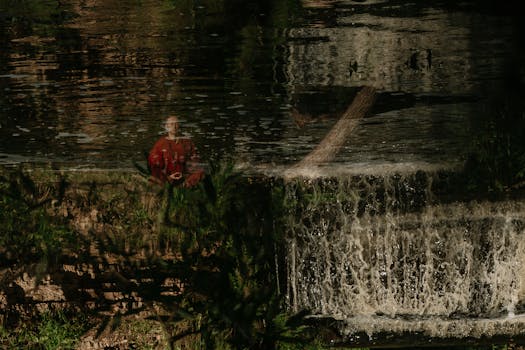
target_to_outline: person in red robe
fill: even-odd
[[[151,181],[161,184],[169,183],[177,186],[190,187],[196,185],[204,176],[204,170],[198,165],[199,157],[195,146],[191,139],[179,136],[179,122],[177,116],[169,116],[165,123],[165,127],[167,134],[159,139],[150,150],[148,158],[148,164],[151,171]]]

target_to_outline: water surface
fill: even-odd
[[[30,1],[18,2],[5,0],[0,3],[0,91],[0,162],[10,164],[25,162],[56,165],[65,168],[130,169],[134,161],[140,161],[162,131],[161,122],[169,114],[178,114],[183,122],[183,131],[193,137],[205,160],[227,155],[249,166],[288,165],[302,158],[323,138],[362,86],[371,85],[380,91],[375,109],[362,122],[335,161],[345,166],[394,163],[462,163],[470,146],[469,134],[483,110],[483,100],[501,90],[507,61],[513,55],[515,36],[512,19],[473,12],[458,7],[452,10],[423,2],[373,1],[278,1],[261,4],[249,2],[233,11],[228,2],[215,1],[183,2],[167,1]]]

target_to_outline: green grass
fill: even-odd
[[[63,313],[59,312],[55,313],[47,312],[39,316],[37,320],[32,321],[19,324],[17,327],[11,328],[0,326],[0,347],[7,350],[14,349],[43,349],[48,350],[69,349],[73,349],[83,333],[89,328],[89,323],[82,316],[68,317]]]

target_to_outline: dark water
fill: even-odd
[[[344,164],[425,163],[438,164],[462,162],[470,146],[469,133],[484,110],[483,101],[504,89],[506,71],[515,54],[517,37],[511,17],[472,11],[468,6],[442,7],[438,3],[386,1],[308,1],[238,2],[213,0],[203,1],[115,1],[109,0],[23,1],[1,0],[0,5],[0,162],[10,164],[22,162],[51,163],[68,168],[133,168],[132,161],[140,161],[162,130],[162,119],[173,113],[180,115],[184,132],[192,135],[204,159],[227,155],[251,166],[266,164],[286,165],[300,159],[317,144],[351,102],[358,89],[368,84],[379,89],[380,95],[371,116],[363,121],[336,160]]]

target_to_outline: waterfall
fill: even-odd
[[[443,200],[437,189],[444,188],[443,176],[438,172],[417,171],[412,173],[351,174],[313,179],[293,179],[287,183],[286,192],[289,214],[287,218],[288,299],[290,308],[295,311],[306,309],[316,316],[340,320],[342,333],[348,336],[361,332],[371,335],[381,332],[416,332],[434,337],[458,337],[525,333],[525,319],[518,314],[525,311],[525,202],[516,200],[489,201],[473,200]]]

